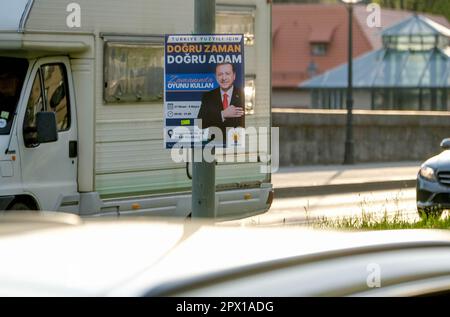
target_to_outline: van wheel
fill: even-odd
[[[31,207],[25,203],[20,201],[18,202],[14,202],[10,207],[9,205],[8,210],[14,210],[18,211],[29,210],[33,210],[35,209]]]

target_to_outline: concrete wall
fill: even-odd
[[[353,123],[355,162],[378,162],[423,160],[440,152],[439,144],[442,139],[450,136],[450,112],[385,111],[354,110]],[[342,164],[344,156],[346,110],[280,109],[273,109],[272,125],[280,129],[280,166],[323,164]]]

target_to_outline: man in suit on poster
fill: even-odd
[[[244,112],[245,96],[242,88],[235,86],[236,74],[235,66],[230,63],[222,63],[216,65],[215,74],[217,83],[219,84],[219,87],[204,94],[202,98],[202,102],[198,116],[198,119],[202,119],[202,128],[204,129],[212,127],[218,127],[222,132],[223,139],[226,143],[226,129],[228,128],[245,127],[245,119]]]

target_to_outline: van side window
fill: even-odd
[[[42,93],[41,76],[41,72],[39,69],[35,77],[29,99],[27,105],[24,122],[23,131],[24,135],[25,143],[28,147],[33,147],[37,142],[36,116],[37,112],[45,111],[44,101]]]
[[[158,102],[163,100],[164,76],[164,47],[162,43],[123,43],[105,42],[104,67],[104,99],[106,104],[123,103]]]
[[[47,111],[55,112],[58,131],[64,131],[70,129],[70,113],[69,102],[65,66],[62,64],[49,64],[41,67],[45,94],[45,102]]]
[[[216,10],[215,25],[215,29],[217,34],[244,34],[244,44],[248,46],[253,46],[255,42],[255,8],[251,7],[242,6],[238,6],[218,5]]]

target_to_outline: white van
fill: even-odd
[[[185,163],[175,163],[163,145],[163,100],[164,34],[192,33],[194,29],[194,0],[154,0],[150,1],[130,0],[65,1],[59,0],[0,0],[0,210],[23,209],[50,210],[70,212],[85,216],[134,214],[187,216],[191,211],[191,181]],[[262,0],[229,0],[216,2],[216,33],[244,33],[246,40],[245,52],[247,127],[270,127],[271,69],[271,4]],[[217,193],[216,200],[218,218],[241,217],[266,211],[270,206],[273,195],[270,173],[261,173],[261,166],[265,164],[260,162],[218,163],[216,174]],[[264,153],[252,153],[257,156],[270,154],[270,149]]]

